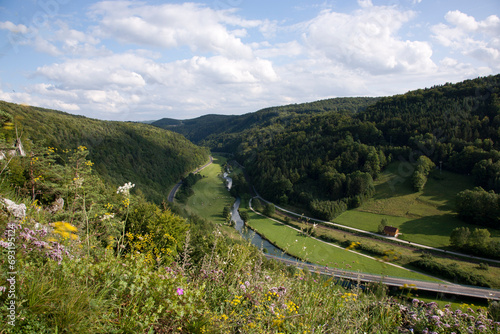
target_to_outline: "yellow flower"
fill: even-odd
[[[67,239],[71,239],[75,240],[79,238],[78,237],[75,233],[79,230],[77,228],[69,223],[63,221],[59,221],[52,224],[54,227],[54,233],[59,234],[62,238]]]

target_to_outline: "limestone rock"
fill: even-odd
[[[24,204],[17,204],[9,199],[3,198],[4,199],[0,199],[5,205],[6,209],[10,213],[16,218],[21,220],[25,218],[26,216],[26,205]]]
[[[47,210],[51,213],[55,213],[63,209],[64,205],[64,199],[60,197],[53,202],[51,207]]]

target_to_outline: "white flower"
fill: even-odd
[[[135,184],[132,184],[131,182],[127,182],[129,183],[126,183],[122,186],[118,187],[117,192],[117,194],[122,193],[126,195],[128,195],[131,188],[135,187]]]

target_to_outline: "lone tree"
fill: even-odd
[[[267,203],[264,209],[264,214],[268,216],[272,216],[275,212],[275,205],[271,203]]]
[[[470,234],[470,232],[469,228],[465,227],[458,227],[453,230],[450,236],[450,244],[455,247],[460,248],[464,247],[468,242]]]
[[[382,218],[382,219],[378,227],[378,232],[381,234],[383,234],[385,228],[388,224],[388,222],[387,218]]]
[[[239,212],[241,218],[245,223],[248,222],[249,218],[249,215],[247,211],[243,211]]]
[[[222,212],[223,218],[224,218],[226,222],[230,222],[229,221],[231,217],[231,210],[229,206],[225,206],[223,209],[223,214]]]

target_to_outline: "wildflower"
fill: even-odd
[[[135,184],[132,184],[131,182],[127,182],[129,183],[126,183],[122,186],[118,187],[117,192],[117,194],[122,193],[126,195],[128,195],[131,188],[135,187]]]
[[[65,239],[70,238],[74,240],[78,239],[78,237],[75,233],[77,232],[77,228],[69,223],[63,221],[59,221],[52,224],[54,227],[54,233],[56,233],[60,235]]]
[[[6,290],[6,287],[2,286],[0,286],[0,293],[3,292],[7,291]]]
[[[183,295],[184,294],[184,290],[181,288],[177,288],[177,294],[179,295]]]

